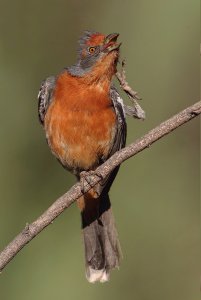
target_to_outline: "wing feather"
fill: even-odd
[[[113,145],[112,146],[109,154],[107,158],[111,157],[114,153],[125,147],[126,142],[127,130],[126,120],[126,116],[124,108],[124,104],[123,101],[118,92],[114,86],[112,86],[110,90],[110,94],[116,114],[117,120],[116,128],[116,132]],[[102,192],[107,194],[108,193],[113,182],[118,172],[119,168],[119,166],[118,166],[103,180],[97,185],[95,189],[97,190],[98,194],[101,194]]]
[[[117,125],[115,138],[113,146],[110,152],[110,156],[114,154],[116,152],[124,147],[125,147],[126,141],[127,132],[126,117],[125,113],[123,100],[120,96],[117,90],[113,85],[110,90],[110,96],[112,100],[116,114],[117,118]]]
[[[44,122],[45,115],[50,104],[52,100],[52,95],[54,90],[56,78],[54,76],[50,76],[52,77],[49,77],[41,83],[41,86],[38,95],[38,111],[39,121],[40,121],[42,125]]]

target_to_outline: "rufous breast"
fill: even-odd
[[[92,169],[98,166],[101,160],[105,160],[108,156],[110,150],[113,144],[116,128],[116,117],[112,102],[109,96],[109,86],[103,86],[97,83],[93,84],[86,84],[82,77],[74,77],[70,75],[65,71],[58,77],[52,101],[45,116],[45,128],[47,139],[52,151],[64,166],[75,174],[79,171]]]

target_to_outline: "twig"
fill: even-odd
[[[201,100],[195,104],[187,108],[179,113],[168,120],[162,123],[158,126],[136,141],[123,149],[117,152],[103,164],[97,168],[98,173],[104,178],[117,166],[129,158],[135,155],[146,148],[148,148],[150,145],[177,128],[187,122],[199,115],[201,112]],[[37,235],[67,208],[77,199],[82,195],[80,183],[77,183],[66,193],[58,199],[37,219],[31,224],[27,224],[24,230],[16,236],[12,242],[0,253],[0,271],[2,271],[5,267],[15,256],[19,251]],[[85,191],[89,190],[90,186],[94,186],[100,181],[100,177],[93,177],[89,187],[86,183]]]
[[[123,90],[128,94],[131,99],[142,100],[138,95],[138,92],[135,91],[131,88],[126,80],[125,64],[126,66],[125,60],[122,60],[122,67],[121,71],[116,73],[116,76],[119,81],[120,84]]]
[[[117,71],[116,74],[115,74],[119,82],[121,87],[126,94],[127,94],[129,98],[132,102],[134,106],[135,107],[125,106],[125,110],[127,111],[128,115],[132,116],[136,118],[144,120],[145,118],[145,113],[144,111],[138,103],[137,100],[141,100],[141,99],[138,95],[138,93],[131,88],[128,83],[126,79],[125,64],[125,60],[123,60],[121,65],[122,67],[121,71]]]

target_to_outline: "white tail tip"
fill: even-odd
[[[86,272],[86,276],[87,280],[91,283],[100,282],[105,282],[109,281],[109,274],[106,269],[97,270],[93,269],[90,267],[88,267]]]

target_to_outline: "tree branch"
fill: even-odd
[[[104,178],[116,167],[129,158],[135,155],[140,152],[146,148],[150,147],[150,145],[177,128],[187,122],[199,115],[201,112],[201,100],[195,104],[187,108],[171,118],[161,124],[133,143],[121,150],[117,152],[103,164],[97,168],[98,173]],[[0,253],[0,271],[2,271],[5,267],[15,256],[19,251],[37,235],[67,208],[77,199],[82,195],[80,183],[77,183],[66,193],[55,201],[42,215],[31,224],[27,224],[24,230],[16,236],[12,242]],[[85,191],[89,190],[89,188],[95,185],[100,181],[100,177],[93,176],[90,186],[86,184]]]

